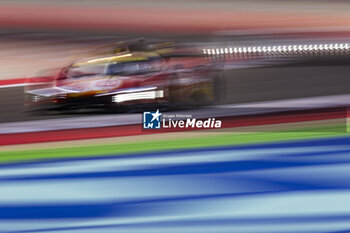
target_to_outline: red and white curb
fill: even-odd
[[[11,79],[0,80],[0,88],[6,88],[17,87],[21,87],[33,85],[49,83],[47,81],[48,77],[38,77],[30,79],[25,78]],[[30,81],[28,83],[28,80],[32,80]]]

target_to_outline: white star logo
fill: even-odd
[[[163,115],[161,114],[163,113],[159,113],[159,109],[155,112],[157,113],[153,113],[151,114],[153,117],[151,121],[152,122],[157,119],[159,122],[159,116]]]

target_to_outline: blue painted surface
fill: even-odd
[[[234,146],[217,148],[174,151],[136,155],[81,159],[62,160],[4,165],[0,169],[0,232],[167,232],[211,232],[215,233],[228,232],[350,232],[350,137],[330,138],[244,146]]]

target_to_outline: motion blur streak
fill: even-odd
[[[311,55],[316,55],[313,53],[331,53],[335,52],[342,53],[348,53],[349,48],[350,48],[348,43],[332,43],[328,44],[322,44],[316,45],[318,44],[290,45],[268,46],[259,46],[227,48],[203,49],[203,54],[213,55],[230,54],[246,54],[250,55],[254,54],[259,55],[263,54],[266,55],[295,55],[299,53]]]
[[[344,204],[350,201],[350,183],[347,178],[350,174],[350,137],[335,137],[243,146],[234,146],[209,149],[199,149],[142,154],[140,155],[53,161],[1,165],[0,180],[0,229],[5,232],[201,232],[340,232],[350,228],[350,206]]]

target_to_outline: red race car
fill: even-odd
[[[187,53],[180,55],[175,48],[145,48],[143,41],[130,49],[124,45],[114,49],[115,53],[111,55],[95,57],[78,61],[61,69],[47,84],[29,85],[25,88],[26,98],[26,105],[30,107],[36,106],[53,109],[97,108],[101,107],[114,110],[149,108],[153,109],[157,108],[170,109],[183,106],[193,106],[213,104],[218,99],[220,94],[217,87],[220,80],[219,71],[213,61],[205,57]]]

